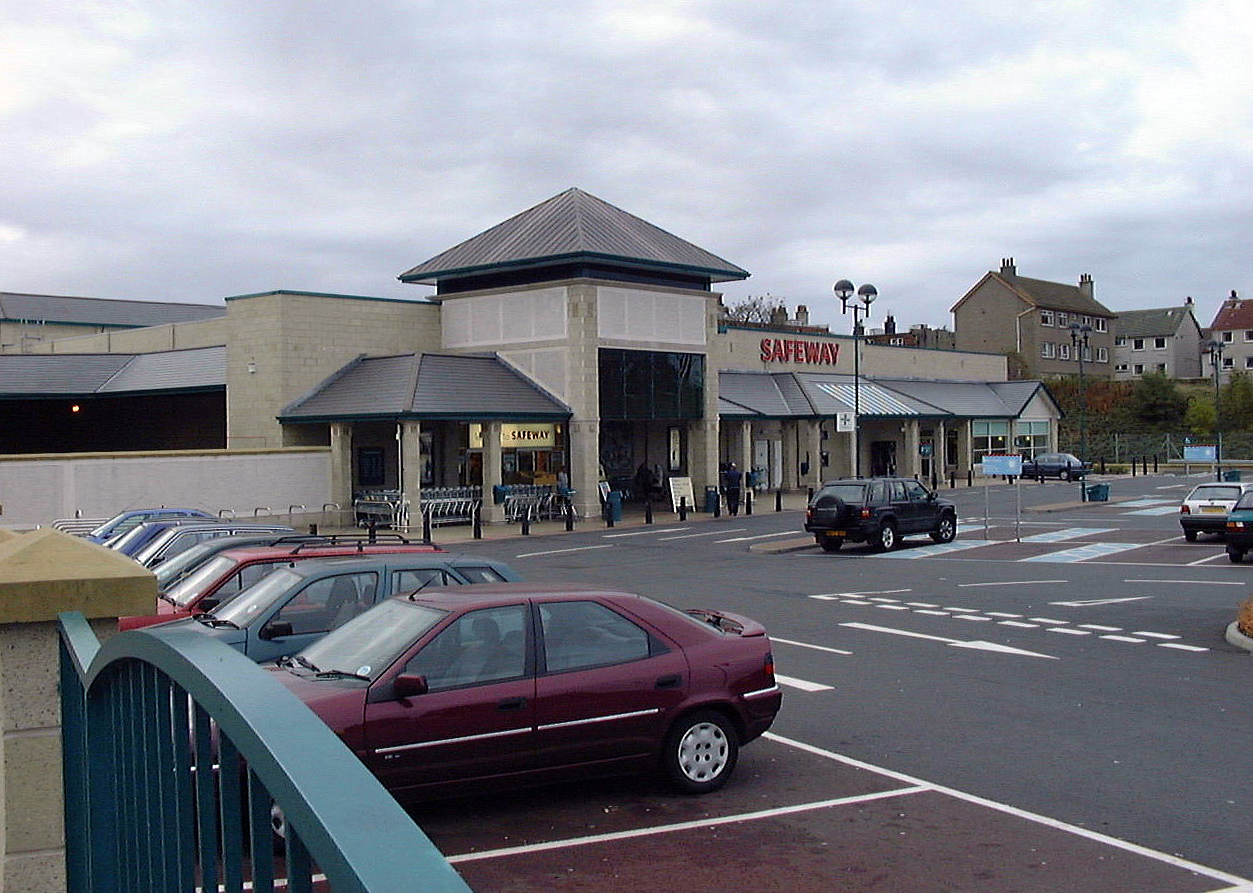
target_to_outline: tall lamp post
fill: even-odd
[[[1079,367],[1079,385],[1081,401],[1080,406],[1080,463],[1089,461],[1087,453],[1086,430],[1087,397],[1084,375],[1084,355],[1088,348],[1089,342],[1089,337],[1092,327],[1086,324],[1071,323],[1068,327],[1073,348],[1077,356]]]
[[[1206,345],[1209,349],[1212,367],[1215,393],[1215,430],[1216,434],[1215,461],[1216,479],[1222,481],[1222,476],[1221,462],[1222,458],[1222,431],[1220,421],[1220,374],[1222,362],[1222,357],[1225,345],[1220,341],[1216,339],[1211,341]]]
[[[840,299],[843,313],[853,312],[854,355],[854,412],[852,445],[854,461],[854,477],[860,477],[860,438],[859,433],[860,417],[859,368],[859,347],[862,330],[862,318],[868,315],[870,307],[877,296],[877,291],[872,284],[864,284],[856,289],[857,300],[853,300],[854,286],[849,280],[841,279],[833,287],[835,294]]]

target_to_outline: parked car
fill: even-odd
[[[202,542],[212,539],[248,533],[276,535],[297,533],[294,529],[286,525],[228,521],[224,522],[199,523],[191,522],[167,529],[153,538],[136,552],[132,553],[132,557],[143,566],[151,569]]]
[[[154,568],[159,593],[170,589],[205,562],[220,552],[230,549],[253,545],[284,545],[308,541],[331,542],[333,537],[299,534],[284,534],[259,533],[255,534],[238,534],[205,541],[194,546]]]
[[[217,520],[210,520],[198,518],[181,517],[149,520],[143,521],[124,533],[116,535],[103,543],[106,547],[132,558],[153,540],[175,527],[193,524],[215,524]]]
[[[1092,466],[1072,454],[1059,452],[1040,453],[1031,458],[1023,458],[1021,476],[1027,478],[1056,477],[1060,480],[1067,481],[1083,478],[1092,471]]]
[[[215,610],[283,565],[309,559],[373,555],[392,552],[431,553],[444,551],[430,543],[416,542],[395,534],[379,535],[370,543],[365,535],[350,538],[340,537],[333,540],[313,539],[273,546],[246,546],[222,551],[207,561],[169,590],[161,593],[153,615],[123,617],[119,619],[119,628],[123,630],[139,628],[186,617],[198,612]]]
[[[1226,552],[1231,563],[1240,563],[1253,545],[1253,489],[1246,489],[1226,516],[1225,530]]]
[[[388,599],[271,670],[343,739],[387,789],[409,798],[661,768],[681,790],[697,794],[717,790],[733,772],[740,748],[769,729],[781,705],[769,640],[760,623],[732,614],[707,610],[683,611],[635,594],[564,585],[512,583],[441,590]]]
[[[956,536],[957,515],[955,506],[914,479],[882,477],[845,479],[824,483],[807,505],[804,529],[813,534],[818,545],[828,552],[836,551],[847,541],[868,543],[883,550],[896,549],[904,536],[926,533],[937,543],[951,542]]]
[[[213,518],[213,515],[198,509],[161,507],[130,510],[119,513],[86,534],[86,538],[95,542],[102,543],[120,533],[124,533],[136,525],[148,520],[183,517]]]
[[[1179,518],[1185,539],[1189,542],[1196,542],[1199,533],[1223,535],[1227,532],[1228,514],[1244,493],[1253,490],[1253,482],[1211,482],[1196,485],[1181,502]]]
[[[261,663],[299,651],[379,602],[396,595],[462,585],[516,581],[521,579],[509,565],[481,557],[443,554],[399,554],[300,561],[278,569],[218,609],[165,625],[170,629],[190,629],[214,637]]]

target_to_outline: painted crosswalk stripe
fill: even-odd
[[[1098,558],[1141,547],[1142,544],[1128,543],[1091,543],[1083,546],[1065,550],[1056,553],[1019,559],[1022,562],[1074,563],[1094,558]]]
[[[1056,542],[1076,539],[1085,536],[1093,536],[1113,531],[1117,528],[1086,528],[1074,527],[1053,531],[1049,531],[1021,538],[1023,542],[1032,542],[1041,543]]]

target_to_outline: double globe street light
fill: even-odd
[[[870,306],[877,297],[877,290],[872,284],[864,284],[855,290],[854,286],[849,280],[841,279],[835,283],[832,289],[841,302],[842,313],[853,313],[854,361],[854,408],[852,438],[854,477],[860,477],[860,447],[859,428],[860,404],[859,381],[859,347],[862,330],[862,319],[869,314]],[[854,290],[858,299],[853,300]]]

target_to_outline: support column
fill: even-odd
[[[482,425],[482,519],[484,523],[502,523],[505,519],[505,504],[495,502],[493,488],[502,483],[501,441],[501,423],[497,421],[484,421]]]
[[[575,491],[573,499],[580,516],[586,519],[593,519],[599,516],[601,510],[598,486],[600,480],[599,465],[600,419],[584,419],[570,422],[568,447],[571,466],[569,470],[570,487]]]
[[[410,514],[409,527],[422,527],[421,499],[422,460],[421,455],[421,424],[417,421],[405,421],[400,424],[400,436],[401,476],[400,487],[403,495],[409,505]]]
[[[821,465],[821,426],[819,420],[805,420],[800,423],[800,435],[802,442],[800,449],[801,461],[808,453],[808,470],[802,477],[800,484],[804,489],[810,487],[817,489],[821,483],[823,472]]]
[[[933,437],[933,467],[937,481],[947,479],[948,468],[946,452],[947,436],[945,423],[941,421],[935,425]]]
[[[787,420],[782,423],[782,477],[781,488],[790,489],[797,487],[799,480],[799,467],[797,454],[799,449],[798,422],[794,420]]]
[[[920,423],[915,419],[905,421],[905,450],[907,457],[904,463],[903,476],[915,476],[921,479],[922,473],[922,465],[920,451]]]
[[[335,422],[330,425],[331,464],[330,471],[330,500],[340,506],[339,516],[333,519],[324,519],[324,523],[329,523],[336,526],[352,523],[353,517],[353,448],[352,427],[350,423]]]
[[[744,421],[737,426],[738,441],[735,453],[735,460],[744,477],[743,488],[748,489],[747,478],[752,469],[752,422]]]
[[[970,420],[965,420],[958,424],[958,453],[956,460],[958,473],[965,475],[972,467],[972,429]]]
[[[717,421],[705,419],[689,423],[688,428],[688,444],[687,471],[693,485],[694,500],[703,508],[705,487],[719,487],[721,483],[718,472],[718,442],[719,430]]]

